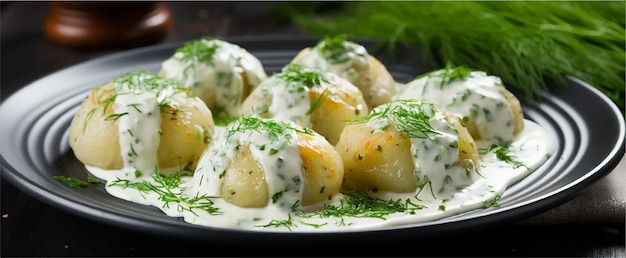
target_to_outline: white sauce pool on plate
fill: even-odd
[[[481,154],[479,164],[482,177],[476,180],[470,185],[456,192],[450,192],[446,199],[441,195],[436,198],[428,191],[421,191],[419,195],[391,193],[378,193],[376,197],[393,200],[402,199],[423,207],[409,212],[400,212],[388,215],[384,220],[379,218],[331,217],[301,217],[296,213],[287,213],[284,208],[274,205],[263,208],[240,208],[218,198],[212,198],[214,207],[220,211],[212,214],[200,209],[191,209],[187,203],[165,203],[158,194],[152,191],[140,191],[134,188],[110,184],[119,178],[124,178],[124,170],[108,171],[93,167],[86,167],[93,175],[107,181],[106,190],[113,196],[133,202],[157,207],[171,217],[183,217],[186,222],[205,226],[248,230],[279,231],[285,232],[292,231],[320,232],[325,231],[344,231],[383,228],[393,225],[411,224],[435,220],[484,207],[486,202],[497,200],[507,187],[529,174],[543,164],[555,150],[555,145],[548,132],[532,121],[525,120],[525,129],[515,137],[509,148],[509,155],[525,165],[516,168],[512,165],[496,158],[493,152]],[[181,176],[181,185],[170,190],[181,196],[191,196],[193,176]],[[338,204],[343,195],[338,193],[328,204]],[[477,141],[479,148],[486,148],[492,143]],[[280,225],[281,221],[291,221],[292,225],[288,226]],[[146,183],[155,184],[154,178],[145,178]]]

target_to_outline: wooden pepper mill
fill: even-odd
[[[93,49],[116,48],[132,48],[157,43],[165,37],[172,25],[172,15],[164,2],[49,2],[50,9],[45,21],[44,28],[47,37],[53,41],[63,45],[80,48]]]

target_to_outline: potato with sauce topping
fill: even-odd
[[[203,154],[193,179],[193,187],[199,195],[217,196],[239,207],[257,208],[275,205],[284,208],[290,208],[296,205],[307,206],[329,200],[340,191],[343,175],[343,166],[340,156],[325,138],[312,130],[299,126],[292,122],[261,118],[256,115],[242,117],[228,124],[225,129],[216,135],[214,144]]]
[[[338,140],[346,121],[358,119],[366,115],[370,111],[361,93],[356,86],[332,73],[325,73],[316,69],[303,67],[299,65],[289,64],[279,73],[274,74],[270,78],[259,85],[242,104],[242,115],[257,114],[262,117],[293,121],[302,126],[307,127],[326,137],[331,144],[335,144]]]
[[[86,165],[101,168],[106,170],[131,169],[149,175],[156,168],[175,168],[193,171],[201,154],[210,142],[214,128],[212,113],[200,99],[188,96],[187,91],[176,82],[165,79],[144,71],[138,71],[121,76],[104,85],[94,89],[82,103],[70,126],[70,145],[76,157]]]
[[[349,81],[356,86],[363,94],[365,100],[369,107],[372,108],[390,101],[396,93],[396,82],[384,65],[376,58],[368,53],[365,47],[355,42],[346,40],[344,36],[337,36],[335,37],[326,37],[319,41],[315,46],[302,49],[291,62],[293,64],[300,64],[306,67],[310,67],[319,69],[325,72],[332,72]]]
[[[407,83],[403,91],[394,99],[413,99],[426,101],[436,104],[442,110],[464,118],[460,121],[465,125],[475,140],[482,140],[491,141],[497,144],[507,146],[524,127],[524,117],[519,100],[503,86],[501,79],[495,76],[488,76],[485,72],[477,71],[460,66],[454,67],[449,64],[446,68],[430,72]]]
[[[458,122],[458,118],[438,111],[432,104],[408,100],[391,101],[374,109],[367,117],[346,126],[336,146],[337,152],[341,155],[345,170],[343,188],[348,189],[357,188],[373,192],[381,191],[392,192],[412,192],[428,183],[438,190],[469,185],[477,178],[476,168],[479,160],[477,146],[465,128]]]
[[[212,111],[216,118],[226,118],[239,115],[239,109],[242,101],[248,96],[251,91],[268,77],[259,59],[240,46],[215,38],[206,37],[188,42],[182,47],[178,48],[172,56],[163,62],[159,74],[164,77],[178,80],[194,94],[202,99]]]

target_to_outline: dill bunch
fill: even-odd
[[[536,100],[540,93],[549,91],[548,78],[558,85],[565,86],[564,75],[570,75],[588,82],[609,97],[623,110],[625,89],[625,7],[624,2],[526,2],[522,1],[500,2],[464,2],[452,1],[402,2],[357,2],[333,3],[331,7],[319,4],[293,3],[277,6],[307,33],[321,35],[345,35],[352,37],[376,39],[386,43],[392,51],[399,44],[420,47],[425,63],[433,69],[443,66],[448,62],[473,68],[501,77],[506,84],[521,90],[529,100]]]

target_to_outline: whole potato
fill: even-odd
[[[159,108],[160,113],[159,144],[156,153],[158,164],[154,164],[163,172],[169,171],[168,169],[193,171],[197,165],[197,161],[210,142],[214,128],[212,113],[200,99],[193,97],[188,97],[184,91],[169,96]],[[120,146],[119,118],[114,109],[116,99],[119,95],[116,91],[116,79],[112,82],[94,89],[91,93],[82,103],[71,123],[69,143],[77,159],[86,165],[97,167],[108,170],[116,170],[124,168],[124,158]]]

